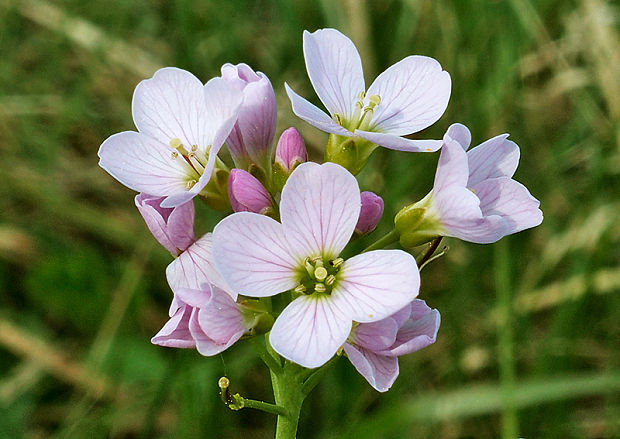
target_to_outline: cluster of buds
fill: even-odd
[[[333,28],[304,33],[304,53],[309,78],[327,113],[315,106],[284,84],[295,115],[328,134],[323,164],[309,162],[303,138],[294,127],[282,131],[274,151],[277,113],[273,87],[266,75],[243,64],[222,66],[221,75],[204,84],[188,71],[165,67],[137,86],[131,106],[137,131],[127,131],[110,136],[99,149],[100,165],[122,183],[140,193],[134,201],[154,237],[175,257],[165,272],[173,295],[168,321],[151,341],[162,346],[197,349],[202,355],[215,355],[242,339],[268,333],[268,343],[282,358],[307,368],[320,367],[336,355],[344,355],[377,391],[387,391],[398,375],[398,357],[434,343],[440,323],[439,312],[417,298],[420,291],[420,270],[410,250],[445,235],[477,243],[488,243],[539,224],[543,220],[538,201],[513,177],[519,160],[519,147],[502,134],[468,150],[472,137],[465,125],[452,124],[441,140],[414,140],[404,137],[434,124],[447,109],[451,88],[450,76],[434,58],[409,56],[387,69],[366,88],[359,55],[351,40]],[[372,234],[383,216],[384,202],[379,194],[361,190],[356,177],[377,147],[414,152],[441,151],[433,189],[421,200],[404,207],[394,218],[394,229],[362,253],[345,258],[342,252],[351,241]],[[196,240],[194,232],[194,197],[202,198],[208,205],[229,213],[213,230]],[[383,249],[399,240],[402,249]]]

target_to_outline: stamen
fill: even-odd
[[[322,267],[317,267],[314,271],[314,275],[315,279],[322,282],[324,280],[325,280],[328,274],[327,270],[324,267],[320,266]]]
[[[178,158],[178,154],[179,155],[177,151],[173,151],[171,154],[171,157],[173,160]]]
[[[336,113],[333,116],[333,117],[338,124],[341,125],[343,124],[342,116],[340,114]]]
[[[378,95],[371,95],[369,98],[369,106],[372,110],[375,106],[378,106],[381,102],[381,97]]]
[[[296,287],[295,286],[294,292],[300,294],[305,292],[306,291],[306,287],[303,285],[301,284]]]
[[[338,268],[343,264],[344,260],[343,258],[337,258],[333,260],[329,263],[335,268]]]
[[[326,288],[324,284],[320,283],[316,283],[314,288],[315,292],[321,293],[325,293],[326,292]]]
[[[314,275],[314,267],[311,262],[310,258],[306,258],[304,262],[304,265],[307,272],[312,278]]]
[[[193,166],[195,170],[201,174],[204,173],[204,166],[200,162],[198,159],[197,155],[193,152],[189,153],[188,157],[189,163]]]
[[[186,184],[186,189],[189,190],[198,182],[196,180],[192,179],[193,180],[189,180]]]
[[[329,275],[325,280],[325,284],[328,286],[332,286],[335,282],[336,281],[336,277],[333,275]]]
[[[191,151],[195,153],[197,151],[198,147],[197,145],[192,145],[191,150]]]

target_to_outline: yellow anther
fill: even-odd
[[[304,262],[304,266],[307,272],[311,277],[314,276],[314,271],[315,267],[314,266],[311,262],[309,258],[306,258]]]
[[[328,274],[327,270],[323,267],[317,267],[314,271],[314,275],[315,279],[322,282],[324,280],[325,280]]]
[[[198,150],[198,146],[196,145],[192,145],[191,150],[192,152],[196,152]]]
[[[177,151],[173,151],[171,154],[171,158],[173,159],[177,159],[179,154],[178,153]]]
[[[322,266],[322,260],[321,256],[316,256],[308,260],[314,264],[318,264],[320,260]]]
[[[322,293],[326,292],[326,288],[324,284],[320,283],[316,283],[314,288],[315,292]]]
[[[381,102],[381,97],[378,95],[371,95],[369,98],[369,107],[372,108],[379,105]]]
[[[178,138],[172,138],[169,143],[172,148],[176,149],[181,146],[182,146],[182,143],[180,139]]]
[[[336,280],[336,277],[333,275],[329,275],[325,280],[325,284],[328,286],[332,286]]]
[[[340,267],[343,264],[344,260],[343,258],[336,258],[330,262],[333,267],[336,268]]]
[[[189,180],[186,184],[186,189],[189,190],[198,182],[195,180]]]
[[[306,287],[303,285],[301,284],[296,287],[295,286],[294,292],[300,294],[305,292],[306,291]]]
[[[333,116],[337,124],[342,125],[343,122],[342,117],[340,114],[336,113]]]
[[[366,92],[364,91],[360,91],[362,92],[358,93],[357,97],[359,100],[363,100],[366,94]]]

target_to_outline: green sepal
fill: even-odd
[[[361,171],[368,161],[372,153],[377,147],[377,145],[359,137],[352,137],[342,136],[334,134],[330,134],[326,147],[324,157],[326,161],[336,163],[342,166],[355,175]]]
[[[400,243],[402,247],[407,248],[415,247],[431,241],[439,236],[445,235],[445,230],[434,211],[432,204],[432,198],[430,194],[422,200],[414,204],[407,206],[399,211],[395,217],[395,228],[400,235]]]

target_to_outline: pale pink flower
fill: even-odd
[[[185,250],[195,241],[194,228],[194,222],[195,210],[192,200],[173,208],[165,208],[160,205],[165,197],[157,197],[142,193],[135,196],[135,204],[149,229],[158,242],[163,246],[175,257]]]
[[[239,339],[250,327],[250,322],[246,322],[241,310],[235,301],[237,297],[220,275],[213,261],[212,246],[212,236],[209,232],[193,244],[169,265],[166,271],[169,284],[175,294],[169,311],[170,319],[152,339],[152,343],[167,347],[190,348],[196,347],[202,355],[214,355],[226,349]]]
[[[139,132],[127,131],[115,134],[104,141],[99,150],[100,166],[126,186],[134,190],[165,198],[161,204],[162,207],[175,207],[187,202],[202,191],[211,177],[219,151],[234,125],[243,94],[233,88],[222,78],[213,78],[205,85],[192,74],[180,69],[168,67],[158,70],[151,79],[142,81],[135,89],[132,104],[133,120]]]
[[[380,320],[392,314],[414,299],[418,292],[420,280],[415,258],[400,250],[377,250],[355,256],[345,261],[339,255],[351,238],[360,213],[360,192],[356,179],[342,167],[332,163],[319,164],[308,162],[297,166],[283,188],[280,207],[281,223],[266,216],[248,212],[235,213],[224,219],[215,227],[213,237],[213,251],[218,269],[234,291],[249,297],[267,297],[291,290],[295,298],[277,318],[270,334],[270,344],[282,356],[303,366],[311,368],[320,366],[330,359],[343,344],[350,333],[353,321],[366,323]]]
[[[229,150],[237,168],[248,170],[251,163],[255,163],[266,172],[270,170],[270,165],[276,125],[276,100],[273,88],[267,76],[260,72],[255,72],[247,65],[242,63],[237,65],[226,64],[221,68],[222,78],[234,88],[243,94],[243,102],[239,110],[238,118],[226,142]]]
[[[385,392],[391,387],[399,373],[398,357],[407,354],[417,351],[435,342],[440,323],[440,313],[435,309],[429,308],[423,300],[416,299],[402,309],[390,316],[377,322],[360,324],[355,327],[344,346],[345,353],[351,362],[362,376],[378,391]]]
[[[287,175],[291,173],[296,166],[307,161],[307,151],[302,137],[295,127],[291,127],[282,132],[277,144],[275,156],[275,163],[278,164]]]
[[[466,241],[478,243],[492,243],[507,235],[539,225],[543,219],[538,200],[532,196],[526,187],[512,179],[518,165],[519,157],[519,148],[514,142],[507,140],[508,134],[503,134],[488,140],[466,152],[471,142],[471,134],[465,126],[460,124],[453,124],[446,132],[435,178],[434,187],[427,197],[417,204],[427,209],[425,221],[430,224],[435,217],[436,234],[456,237]]]
[[[295,114],[312,125],[326,132],[348,137],[358,136],[372,143],[392,149],[408,151],[435,151],[441,147],[441,140],[411,140],[401,136],[417,132],[431,125],[439,119],[447,107],[451,88],[450,76],[435,59],[423,56],[409,56],[388,68],[366,89],[359,53],[350,39],[335,29],[322,29],[311,33],[304,31],[303,47],[308,75],[318,96],[328,111],[329,115],[295,93],[289,86],[285,86]]]

